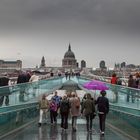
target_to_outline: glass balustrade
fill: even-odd
[[[140,115],[136,115],[132,113],[128,113],[128,110],[126,113],[125,109],[123,112],[122,109],[117,109],[116,107],[112,106],[110,107],[110,111],[108,115],[107,116],[107,122],[109,126],[114,128],[114,127],[118,129],[121,132],[127,135],[134,137],[135,139],[139,139],[140,137]]]
[[[4,106],[10,106],[15,105],[22,104],[26,102],[30,102],[36,100],[38,96],[45,93],[49,93],[62,86],[62,78],[53,78],[55,79],[41,80],[36,82],[28,83],[24,83],[6,87],[0,87],[0,108]]]
[[[9,111],[1,112],[0,115],[0,137],[5,134],[6,134],[15,129],[27,124],[28,123],[34,121],[37,116],[38,116],[39,112],[38,107],[38,103],[30,103],[26,104],[18,105],[14,106],[14,108],[7,110]]]
[[[39,115],[38,108],[38,96],[45,93],[48,94],[54,91],[62,86],[62,78],[55,78],[51,79],[43,80],[36,82],[19,84],[12,86],[0,87],[0,99],[1,103],[0,112],[0,136],[9,132],[17,128],[27,124],[30,122],[31,122]],[[7,96],[9,99],[9,104],[7,105],[5,105],[5,103]]]

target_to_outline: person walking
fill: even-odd
[[[62,131],[65,130],[65,132],[67,128],[68,130],[68,117],[70,108],[70,104],[68,99],[67,96],[63,96],[63,98],[60,103],[60,107],[61,121],[61,125]]]
[[[77,120],[77,118],[80,114],[80,100],[77,96],[76,98],[76,93],[72,93],[72,97],[70,99],[70,103],[71,107],[70,111],[72,118],[72,129],[75,133],[76,130]]]
[[[98,111],[99,118],[100,130],[100,132],[103,136],[105,131],[105,126],[106,114],[108,114],[109,110],[109,102],[108,98],[105,97],[106,93],[107,92],[103,90],[100,92],[101,96],[100,98],[99,96],[96,102]]]
[[[49,107],[49,101],[47,99],[45,93],[42,97],[41,101],[39,103],[40,114],[38,126],[40,127],[42,123],[43,115],[44,113],[45,117],[45,120],[47,118],[47,114]]]
[[[94,99],[90,96],[92,95],[88,93],[87,95],[86,93],[86,98],[84,102],[83,103],[81,113],[85,115],[86,119],[86,120],[87,124],[86,122],[87,130],[88,132],[92,132],[92,123],[95,116],[95,104]]]
[[[39,85],[38,86],[39,76],[34,72],[33,71],[29,80],[29,83],[30,81],[33,89],[33,95],[35,98],[37,90]]]
[[[57,105],[57,112],[60,106],[60,102],[62,98],[60,97],[62,96],[58,96],[58,94],[56,90],[53,97],[52,97],[55,102]]]

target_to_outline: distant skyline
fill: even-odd
[[[136,0],[90,0],[86,1],[82,0],[39,0],[27,0],[29,1],[23,0],[0,0],[0,59],[7,60],[14,60],[21,59],[23,62],[23,67],[35,67],[36,65],[40,65],[42,56],[44,56],[46,61],[46,66],[62,66],[62,60],[70,42],[73,51],[78,62],[81,62],[81,60],[85,60],[87,63],[87,67],[98,67],[101,60],[105,61],[107,67],[114,67],[114,64],[117,63],[126,62],[127,64],[131,64],[140,65],[140,54],[139,56],[140,48],[140,1]]]

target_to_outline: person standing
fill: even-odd
[[[128,88],[127,99],[128,103],[130,100],[131,99],[132,101],[133,104],[135,102],[135,98],[136,90],[133,88],[136,88],[136,81],[133,76],[134,75],[130,75],[128,81],[128,87],[129,87],[131,88]],[[130,98],[130,97],[131,97],[131,98]]]
[[[140,77],[139,73],[136,73],[136,88],[139,88],[140,82]]]
[[[77,96],[76,98],[76,93],[72,93],[72,97],[70,99],[70,103],[71,107],[70,111],[72,118],[72,129],[75,133],[76,130],[77,120],[77,118],[80,114],[80,100]]]
[[[112,76],[111,80],[111,84],[117,84],[117,78],[115,72]]]
[[[64,130],[68,129],[68,117],[70,108],[70,104],[68,99],[67,96],[63,96],[63,98],[60,103],[60,107],[61,121],[61,127],[63,132],[63,128]]]
[[[36,90],[37,92],[38,86],[39,76],[35,74],[37,73],[33,72],[29,80],[29,82],[32,82],[33,94],[34,97],[36,94]]]
[[[120,77],[117,77],[117,85],[122,85],[122,79],[121,81]]]
[[[20,84],[18,85],[20,89],[19,90],[20,92],[19,97],[19,101],[24,102],[25,101],[24,98],[25,93],[26,95],[25,90],[27,86],[25,83],[29,81],[27,81],[27,76],[25,72],[21,72],[20,70],[17,80],[17,84]]]
[[[99,96],[96,102],[98,111],[99,118],[100,130],[100,131],[103,136],[105,131],[105,126],[106,114],[108,114],[109,110],[109,102],[108,98],[105,97],[106,93],[107,92],[103,90],[103,91],[100,92],[101,96],[100,98]]]
[[[92,97],[91,99],[91,94],[87,93],[89,94],[86,94],[86,98],[84,102],[83,103],[82,109],[81,112],[83,115],[83,112],[86,118],[86,120],[87,124],[86,122],[87,130],[88,132],[92,132],[92,123],[95,116],[95,103],[93,99]]]
[[[31,77],[31,73],[30,72],[26,72],[26,79],[28,83],[29,81],[29,80]]]
[[[5,105],[8,106],[9,104],[9,97],[10,91],[8,86],[9,84],[9,79],[7,75],[8,74],[5,75],[1,77],[0,78],[0,106],[2,106],[4,101],[4,96],[5,98]]]
[[[112,75],[111,82],[112,85],[111,85],[113,93],[114,93],[115,97],[115,102],[118,102],[118,87],[117,89],[118,85],[117,87],[117,81],[118,79],[115,73]]]
[[[47,118],[47,114],[49,107],[49,102],[46,98],[46,97],[45,93],[42,97],[41,101],[39,103],[40,114],[38,126],[40,127],[42,123],[43,115],[44,113],[45,115],[45,120]]]
[[[68,76],[68,72],[65,72],[65,75],[67,81]]]
[[[133,75],[130,75],[128,81],[128,87],[135,88],[136,86],[135,79],[134,81]]]

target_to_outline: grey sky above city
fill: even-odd
[[[140,0],[71,0],[1,0],[0,3],[0,59],[9,60],[14,60],[21,59],[23,62],[23,67],[34,67],[39,64],[43,55],[46,61],[46,66],[61,66],[64,55],[68,48],[69,43],[71,44],[72,50],[75,54],[77,61],[80,62],[83,58],[87,63],[87,67],[98,67],[101,60],[105,60],[107,67],[113,67],[115,63],[124,61],[130,64],[140,64],[140,7]]]

